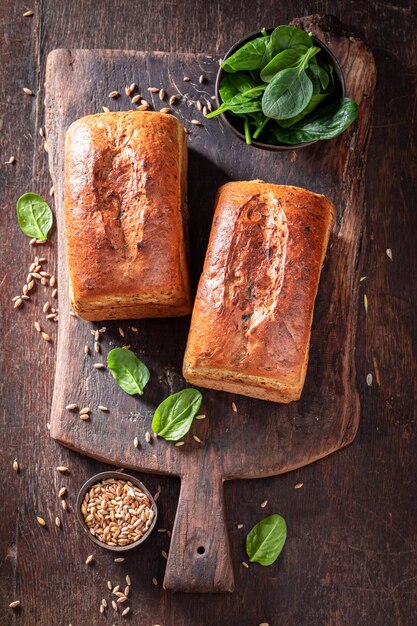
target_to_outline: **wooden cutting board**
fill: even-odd
[[[163,587],[178,591],[218,592],[233,591],[234,584],[223,502],[223,482],[230,479],[268,476],[286,472],[320,459],[353,441],[360,421],[354,355],[362,258],[362,238],[365,230],[364,177],[376,73],[372,55],[361,41],[344,34],[340,24],[314,15],[296,22],[326,42],[340,61],[346,79],[347,93],[360,104],[360,117],[355,126],[339,138],[295,152],[273,153],[246,146],[216,119],[206,121],[196,107],[195,100],[211,102],[219,59],[206,55],[112,50],[54,50],[48,57],[46,80],[46,125],[50,167],[55,191],[59,255],[59,328],[56,374],[51,419],[51,435],[65,446],[103,461],[145,472],[169,474],[181,477],[181,491]],[[131,109],[130,99],[124,95],[124,85],[134,82],[157,110],[167,105],[146,90],[149,86],[164,87],[168,96],[180,94],[180,102],[172,108],[189,131],[189,187],[191,266],[195,286],[200,275],[210,229],[216,188],[230,180],[262,179],[275,183],[298,185],[329,196],[336,204],[337,214],[316,302],[308,374],[301,401],[283,405],[203,389],[206,419],[195,422],[183,448],[157,438],[146,444],[145,433],[150,430],[154,408],[163,398],[185,386],[180,372],[190,318],[90,324],[70,315],[63,207],[64,138],[67,127],[79,117],[101,111],[103,104],[113,110]],[[151,369],[151,379],[142,398],[127,396],[115,383],[109,371],[92,368],[94,362],[105,362],[108,349],[128,344]],[[78,414],[64,410],[72,402],[93,408],[89,423],[80,420]],[[94,352],[91,330],[107,326],[100,342],[100,353]],[[123,95],[115,101],[107,95],[115,89]],[[108,414],[97,409],[99,404],[110,408]],[[132,445],[135,436],[141,441],[138,450]],[[202,73],[207,79],[202,85],[197,79]],[[192,125],[191,119],[201,120],[202,126]],[[86,344],[91,348],[87,356],[83,350]]]

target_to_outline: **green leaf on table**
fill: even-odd
[[[246,552],[251,562],[256,562],[265,566],[270,565],[275,562],[282,550],[286,541],[287,535],[287,528],[285,520],[281,515],[273,514],[257,523],[248,534],[246,538]]]
[[[108,353],[107,361],[108,367],[119,386],[127,393],[131,395],[137,394],[142,395],[143,390],[150,378],[150,373],[145,364],[141,362],[135,354],[131,350],[122,348],[115,348]]]
[[[18,199],[17,206],[17,213],[19,226],[23,233],[29,237],[38,239],[43,241],[47,241],[47,235],[53,223],[53,214],[47,202],[40,196],[34,193],[29,192],[24,194]]]
[[[167,397],[157,408],[154,415],[152,423],[152,430],[165,440],[177,441],[186,435],[190,429],[192,423],[200,408],[202,401],[202,395],[200,391],[192,388],[186,388]]]

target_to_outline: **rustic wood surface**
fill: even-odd
[[[290,154],[272,153],[248,148],[217,121],[205,121],[194,101],[211,102],[219,60],[199,54],[95,50],[56,50],[48,56],[45,87],[45,125],[57,218],[60,323],[57,344],[57,360],[51,416],[51,435],[73,449],[120,466],[181,476],[182,484],[163,586],[172,591],[232,591],[233,578],[221,491],[221,480],[275,475],[306,465],[350,443],[356,433],[359,417],[354,353],[363,253],[361,244],[365,223],[363,174],[365,170],[376,72],[372,56],[361,41],[340,33],[340,23],[321,20],[305,18],[303,26],[330,45],[336,57],[341,59],[348,94],[360,104],[361,116],[357,125],[337,140]],[[135,81],[157,110],[168,103],[146,92],[148,86],[165,86],[167,101],[172,93],[181,93],[181,100],[171,109],[188,129],[190,175],[188,188],[190,219],[191,267],[196,280],[200,274],[213,212],[213,195],[224,179],[247,180],[256,177],[276,183],[289,180],[300,186],[328,194],[336,203],[336,217],[316,305],[309,370],[301,401],[289,405],[263,402],[240,396],[204,390],[202,412],[208,415],[204,422],[196,421],[182,448],[157,438],[147,445],[144,432],[150,430],[154,407],[168,394],[179,390],[184,384],[181,372],[189,319],[135,321],[140,332],[132,332],[128,321],[89,323],[70,316],[63,199],[64,147],[66,129],[74,120],[101,109],[103,100],[114,87],[123,93],[123,84]],[[151,380],[143,397],[132,397],[117,388],[109,371],[93,369],[93,362],[106,363],[106,354],[112,347],[129,344],[151,369]],[[93,407],[88,422],[80,420],[78,412],[65,410],[65,406],[74,401],[81,407]],[[95,353],[92,332],[105,324],[107,330],[100,338],[100,353]],[[110,104],[113,111],[131,107],[130,98],[121,96]],[[95,408],[102,403],[111,409],[104,414]],[[132,445],[136,435],[141,443],[139,450]],[[202,125],[196,128],[191,120],[199,117]],[[206,82],[199,84],[198,77],[203,74]],[[83,350],[86,344],[91,347],[87,356]],[[81,83],[85,89],[74,97]],[[233,401],[238,407],[237,413],[231,409]],[[318,181],[316,172],[326,172]],[[268,455],[265,455],[265,438],[268,442]],[[184,74],[192,78],[184,84]],[[195,434],[202,442],[192,441]],[[199,167],[198,179],[193,173]]]
[[[5,0],[0,11],[6,49],[2,56],[1,162],[14,155],[17,164],[1,166],[2,198],[2,388],[3,496],[1,504],[1,624],[80,624],[123,623],[99,616],[98,609],[102,597],[107,597],[106,580],[121,582],[126,573],[133,575],[132,623],[175,625],[202,624],[332,624],[412,624],[417,607],[417,582],[415,481],[416,471],[414,404],[415,363],[412,351],[416,325],[412,307],[415,300],[415,130],[413,126],[416,76],[415,5],[411,2],[351,2],[235,3],[148,3],[36,2],[31,6]],[[14,216],[16,198],[30,188],[47,197],[50,184],[47,161],[37,129],[44,123],[43,88],[46,54],[55,47],[102,47],[221,53],[237,38],[262,24],[278,23],[306,13],[331,11],[348,24],[370,45],[378,66],[375,118],[366,178],[367,228],[362,292],[369,297],[368,315],[361,309],[356,340],[356,366],[361,403],[361,423],[355,443],[337,454],[292,473],[269,479],[226,483],[226,509],[236,581],[236,593],[223,596],[168,594],[150,583],[153,575],[161,582],[166,562],[158,552],[168,547],[167,535],[156,535],[121,565],[114,564],[110,555],[97,553],[94,567],[83,564],[92,547],[79,533],[72,508],[77,488],[87,477],[107,466],[67,451],[51,440],[45,427],[52,395],[55,348],[42,343],[33,326],[45,297],[40,290],[24,311],[14,311],[9,302],[21,286],[34,253],[18,230]],[[243,568],[245,532],[264,514],[258,503],[268,498],[266,512],[277,511],[285,515],[290,529],[288,542],[277,566]],[[159,481],[162,491],[159,505],[161,526],[172,528],[179,490],[179,480],[144,475],[145,483],[156,490]],[[69,513],[62,511],[55,492],[62,483],[69,487]],[[49,270],[56,271],[56,233],[45,250]],[[59,475],[54,468],[63,462],[71,467],[69,476]],[[13,613],[7,604],[19,598],[23,608]],[[46,530],[37,525],[35,515],[43,515],[49,524]],[[10,467],[16,457],[22,468],[17,476]],[[23,96],[21,87],[30,86],[37,96]],[[64,521],[60,530],[52,522],[57,513]],[[33,9],[34,17],[21,17],[28,7]],[[374,384],[367,386],[366,375],[372,371]],[[304,483],[301,489],[293,490],[296,482]],[[392,248],[392,260],[384,253]]]

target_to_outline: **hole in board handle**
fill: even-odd
[[[197,549],[197,553],[201,555],[205,553],[205,547],[203,546],[199,546]]]

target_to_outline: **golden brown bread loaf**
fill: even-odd
[[[251,181],[229,183],[219,188],[207,253],[193,311],[183,370],[186,380],[196,385],[284,403],[299,399],[303,388],[308,362],[309,345],[314,303],[334,213],[333,203],[325,197],[300,188]]]
[[[66,138],[64,207],[72,308],[80,317],[89,320],[177,316],[190,314],[192,306],[187,263],[186,242],[187,210],[186,201],[187,151],[184,128],[175,117],[153,112],[130,111],[105,113],[87,116],[74,122],[68,130]]]

